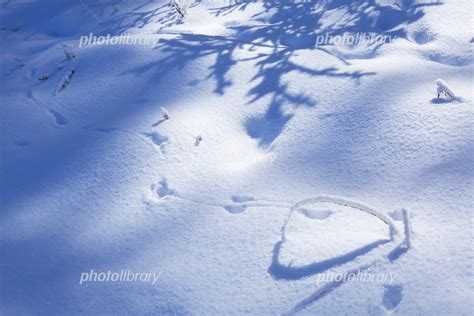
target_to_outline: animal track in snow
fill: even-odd
[[[232,195],[231,198],[232,203],[224,205],[225,210],[233,214],[237,214],[242,213],[249,207],[264,207],[281,208],[281,207],[285,208],[289,206],[289,204],[281,201],[277,201],[259,200],[252,196],[246,195]]]
[[[420,29],[412,32],[409,36],[413,41],[420,45],[422,45],[427,44],[431,42],[435,39],[435,35],[432,33],[427,29]]]
[[[167,143],[169,139],[168,137],[164,136],[161,135],[156,132],[150,132],[148,133],[143,133],[144,136],[148,138],[157,146],[163,151],[164,147]]]
[[[229,204],[224,206],[225,209],[229,212],[233,214],[237,214],[242,213],[246,210],[247,206],[245,203],[251,201],[255,201],[254,197],[250,196],[231,195],[231,199],[233,203],[234,204]]]
[[[425,57],[429,60],[442,64],[452,66],[464,66],[468,65],[472,62],[469,58],[460,56],[446,54],[439,52],[433,51],[425,54]]]
[[[159,198],[163,198],[167,196],[170,196],[175,194],[175,191],[169,188],[167,181],[164,177],[158,184],[155,184],[151,185],[151,189],[154,194]]]
[[[51,115],[57,124],[63,126],[68,124],[68,121],[63,115],[56,111],[51,109],[48,109],[48,111]]]
[[[233,214],[237,214],[242,213],[246,210],[246,206],[244,205],[225,205],[224,208],[229,212]]]
[[[245,211],[248,207],[271,208],[277,209],[279,208],[286,209],[291,206],[291,204],[283,201],[273,200],[263,200],[257,199],[251,196],[231,195],[231,202],[226,204],[215,202],[209,200],[204,198],[198,199],[180,194],[173,191],[173,196],[179,199],[182,199],[192,203],[209,206],[210,207],[223,208],[230,213],[235,214],[241,213]],[[152,186],[152,190],[155,191],[156,190],[155,186]]]
[[[313,219],[323,220],[326,219],[334,213],[333,211],[329,210],[315,210],[307,208],[302,208],[297,211],[300,213],[301,213],[307,217]]]
[[[402,299],[402,287],[399,285],[387,285],[386,287],[385,285],[385,290],[382,303],[385,309],[389,311],[394,311],[400,303]]]

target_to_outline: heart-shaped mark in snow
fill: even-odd
[[[321,196],[316,198],[306,200],[293,206],[287,220],[282,227],[281,234],[281,240],[274,246],[272,263],[269,271],[275,278],[286,279],[298,279],[322,272],[332,268],[349,262],[379,246],[393,240],[395,229],[390,219],[369,207],[353,201],[333,197]]]

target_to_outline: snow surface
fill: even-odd
[[[472,1],[430,1],[426,0],[226,1],[188,1],[187,16],[182,20],[165,0],[57,1],[2,1],[0,13],[1,178],[0,309],[1,315],[154,315],[283,315],[473,315],[473,126]],[[90,271],[127,270],[162,273],[156,285],[140,282],[91,282],[79,285],[81,273]],[[315,45],[316,36],[363,32],[397,37],[384,45]],[[157,48],[141,45],[101,45],[79,47],[80,37],[91,34],[159,37]],[[320,274],[357,272],[396,273],[395,283],[317,282]],[[461,100],[437,98],[435,79],[446,80]],[[335,198],[299,206],[298,202],[326,196]],[[168,110],[170,119],[163,120],[161,108]]]

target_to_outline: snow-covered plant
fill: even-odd
[[[453,91],[449,85],[441,79],[437,79],[435,82],[437,86],[437,95],[438,99],[441,95],[444,95],[449,98],[452,99],[453,99],[456,97]]]
[[[409,215],[407,210],[406,209],[402,209],[402,217],[404,225],[405,240],[405,244],[407,248],[410,248],[411,246],[411,229],[409,219]]]
[[[164,120],[168,120],[170,117],[169,113],[165,108],[161,107],[160,109],[162,116]]]
[[[170,0],[170,5],[178,14],[183,19],[187,12],[187,5],[186,1],[180,0]]]
[[[195,139],[195,146],[198,146],[202,140],[202,136],[201,135],[197,135]]]
[[[56,93],[58,93],[62,91],[70,82],[76,70],[72,69],[64,76],[59,85],[56,91]]]

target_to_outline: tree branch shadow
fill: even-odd
[[[381,6],[372,1],[323,1],[291,2],[280,0],[275,1],[265,0],[261,3],[253,0],[231,3],[221,7],[208,9],[215,17],[246,10],[252,5],[262,4],[264,10],[251,18],[258,25],[241,25],[228,27],[232,34],[224,36],[197,34],[181,34],[174,38],[161,40],[159,48],[169,55],[146,68],[155,68],[161,73],[175,69],[182,69],[187,64],[199,58],[207,56],[215,56],[215,62],[208,68],[209,72],[204,80],[213,79],[216,84],[214,92],[222,96],[234,84],[229,78],[229,71],[242,61],[256,60],[255,69],[247,94],[250,99],[246,104],[252,104],[265,97],[270,97],[270,103],[265,113],[249,119],[245,124],[249,136],[256,139],[262,148],[268,148],[291,119],[292,115],[284,112],[284,106],[297,107],[301,106],[312,107],[318,102],[310,95],[290,92],[289,84],[284,82],[283,77],[290,73],[297,72],[311,77],[350,78],[357,82],[367,76],[376,75],[372,72],[356,71],[345,71],[336,67],[323,65],[319,68],[306,67],[293,61],[296,53],[301,50],[319,50],[337,58],[345,65],[350,65],[346,58],[329,45],[315,46],[316,37],[323,34],[334,36],[349,33],[365,32],[374,36],[394,36],[406,38],[406,26],[424,17],[423,6],[440,5],[439,1],[421,4],[412,1],[403,8],[394,6]],[[378,44],[365,47],[367,57],[371,57],[385,44]],[[256,54],[250,58],[242,59],[236,58],[238,49],[245,49]],[[331,23],[326,22],[336,11],[344,12],[343,16]]]
[[[311,276],[328,270],[337,266],[339,266],[354,260],[358,257],[365,254],[378,247],[392,241],[387,239],[388,240],[378,240],[353,250],[346,253],[340,256],[334,257],[321,261],[316,262],[300,267],[286,266],[280,263],[278,259],[281,251],[282,241],[277,242],[274,247],[273,252],[272,262],[268,270],[268,271],[275,279],[296,280]]]

